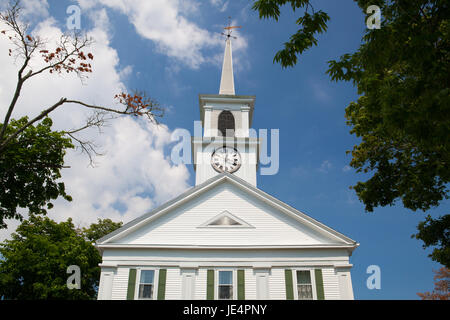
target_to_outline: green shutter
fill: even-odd
[[[207,300],[214,300],[214,270],[207,270],[207,289],[206,296]]]
[[[161,269],[160,268],[159,273],[158,289],[157,298],[159,300],[164,300],[165,298],[166,283],[167,269]]]
[[[316,286],[317,300],[323,300],[325,299],[324,294],[323,278],[321,269],[315,269],[315,278]]]
[[[127,300],[134,300],[135,291],[136,281],[136,269],[129,269],[128,290],[127,288]]]
[[[286,299],[289,300],[293,300],[294,298],[293,283],[292,270],[288,269],[286,269],[285,272],[285,277],[286,295]]]
[[[243,270],[238,270],[237,273],[238,287],[237,292],[238,296],[238,300],[245,300],[245,271]]]

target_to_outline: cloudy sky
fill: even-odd
[[[314,8],[321,8],[331,16],[327,33],[319,37],[319,45],[302,56],[295,68],[285,69],[271,62],[275,53],[296,29],[296,15],[284,7],[279,23],[259,19],[249,0],[57,0],[23,0],[24,18],[31,23],[32,33],[48,40],[50,46],[57,37],[67,31],[68,7],[77,5],[81,14],[81,30],[95,39],[90,51],[94,54],[93,72],[84,83],[74,76],[57,76],[45,74],[27,83],[13,116],[33,115],[63,97],[99,104],[111,105],[114,95],[122,90],[144,90],[167,110],[159,126],[129,118],[116,119],[100,134],[93,130],[85,134],[97,144],[104,155],[95,159],[95,167],[89,166],[89,159],[77,150],[67,153],[63,179],[73,202],[58,200],[49,216],[58,221],[72,217],[77,225],[85,226],[102,217],[127,222],[176,196],[194,185],[193,165],[176,164],[171,161],[170,154],[175,142],[170,138],[176,129],[186,129],[193,133],[195,120],[199,119],[198,94],[218,94],[224,41],[220,34],[231,16],[234,24],[243,26],[233,43],[233,53],[236,94],[257,95],[253,123],[255,129],[280,129],[280,167],[276,175],[258,177],[259,188],[359,242],[360,246],[352,255],[354,292],[357,299],[417,299],[416,292],[431,290],[433,286],[432,270],[440,267],[428,258],[419,241],[410,238],[424,214],[403,209],[401,205],[377,209],[369,215],[349,187],[364,178],[348,166],[351,157],[345,153],[359,141],[349,133],[344,116],[345,107],[357,97],[355,88],[349,83],[332,83],[325,73],[328,61],[355,50],[365,29],[364,16],[352,0],[317,2]],[[0,37],[0,114],[2,120],[12,95],[18,65],[8,55],[9,43],[5,37]],[[77,128],[86,117],[86,110],[73,106],[64,106],[52,115],[56,129]],[[381,267],[381,290],[369,290],[366,285],[367,269],[371,264]],[[0,230],[0,241],[14,231],[17,223],[11,220],[8,230]],[[430,212],[434,217],[449,211],[450,205],[445,202],[441,207]]]

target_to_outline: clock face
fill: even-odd
[[[218,172],[225,172],[232,173],[236,171],[240,168],[241,164],[241,157],[239,153],[235,148],[229,147],[223,147],[215,150],[211,158],[211,164],[214,169]]]

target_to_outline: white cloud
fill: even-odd
[[[218,8],[220,12],[225,12],[227,10],[229,3],[229,1],[221,0],[210,0],[210,3],[214,6]]]
[[[72,164],[71,168],[63,170],[63,178],[65,179],[68,193],[73,196],[74,201],[69,203],[64,200],[58,200],[52,212],[56,213],[53,217],[76,217],[82,221],[95,221],[96,217],[111,218],[121,221],[128,221],[147,212],[157,205],[161,204],[183,192],[188,188],[187,180],[189,175],[186,166],[174,166],[166,157],[164,149],[170,141],[171,131],[164,125],[155,126],[148,123],[141,123],[129,118],[121,118],[114,121],[111,127],[106,134],[102,135],[100,141],[107,153],[103,156],[96,158],[96,168],[88,167],[85,159],[80,162],[77,154],[71,153],[67,158],[67,162]],[[121,209],[116,208],[119,202]]]
[[[94,0],[90,1],[82,0],[77,0],[82,9],[89,10],[94,7],[94,3],[99,6],[106,7],[120,12],[126,15],[129,21],[135,28],[138,34],[145,38],[154,42],[157,46],[159,52],[177,60],[185,65],[195,69],[205,63],[217,63],[217,56],[209,54],[205,55],[204,50],[223,48],[223,42],[217,31],[211,32],[201,27],[188,19],[188,16],[199,11],[200,2],[189,0],[154,0],[150,1],[146,0]],[[239,37],[239,40],[234,42],[234,53],[243,50],[248,46],[245,37]],[[225,10],[227,6],[228,2],[223,3],[220,1],[216,3],[221,5],[220,10]],[[223,51],[219,50],[217,55],[223,56]]]
[[[348,165],[345,165],[342,169],[343,172],[345,173],[349,172],[352,168]]]
[[[195,10],[197,3],[192,1],[166,0],[127,0],[96,0],[97,4],[116,10],[128,16],[129,22],[133,24],[138,34],[147,39],[154,41],[157,45],[158,50],[162,53],[179,60],[193,68],[197,68],[209,59],[200,52],[204,49],[216,46],[220,43],[220,39],[206,30],[201,28],[182,15],[185,8],[190,8],[188,12]],[[79,3],[82,9],[92,8],[92,1],[80,1]]]
[[[49,7],[47,0],[21,0],[22,14],[27,17],[28,21],[29,20],[35,21],[36,19],[40,19],[48,17],[49,15],[48,9]]]
[[[123,80],[128,79],[131,75],[133,71],[133,67],[129,65],[129,66],[124,67],[119,73],[120,79]]]
[[[324,173],[328,173],[331,168],[333,167],[330,161],[328,160],[324,160],[321,164],[321,166],[317,169],[321,172]]]
[[[189,173],[185,166],[174,166],[168,158],[166,148],[170,142],[171,130],[164,125],[156,126],[129,118],[120,118],[112,121],[109,127],[104,128],[104,134],[99,136],[95,129],[84,133],[86,138],[94,139],[95,143],[102,146],[101,150],[106,152],[105,156],[96,158],[97,168],[88,167],[88,158],[74,151],[69,151],[64,161],[71,169],[64,169],[62,173],[67,191],[75,199],[71,203],[59,198],[55,203],[55,208],[49,211],[49,216],[57,221],[65,220],[71,216],[76,224],[87,225],[101,218],[109,218],[126,222],[148,211],[154,207],[174,197],[188,188]],[[122,80],[132,72],[132,66],[120,69],[120,60],[116,50],[111,47],[108,30],[109,20],[105,9],[90,13],[90,17],[97,17],[95,25],[87,34],[96,40],[90,51],[94,54],[93,72],[83,84],[75,75],[59,75],[43,74],[26,83],[13,117],[17,118],[24,115],[34,116],[46,106],[51,105],[62,97],[81,100],[90,103],[111,105],[114,95],[125,88]],[[5,37],[0,37],[0,64],[2,68],[0,75],[0,118],[3,119],[14,89],[16,75],[19,62],[15,65],[8,55],[9,43]],[[63,105],[60,109],[51,114],[55,129],[76,128],[83,124],[87,111],[75,105]],[[33,35],[40,35],[52,42],[62,34],[53,18],[48,17],[33,29]],[[11,221],[7,230],[0,230],[0,241],[7,237],[18,225],[18,221]],[[35,63],[32,68],[37,68],[40,63]]]
[[[322,103],[327,103],[331,101],[332,100],[332,96],[330,94],[329,87],[325,86],[320,83],[316,81],[312,81],[310,84],[312,92],[316,99],[317,100]]]

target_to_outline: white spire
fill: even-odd
[[[219,94],[230,95],[235,95],[234,79],[233,72],[232,55],[231,42],[230,37],[227,37],[226,43],[222,71]]]

